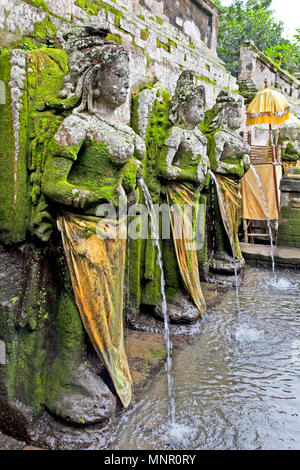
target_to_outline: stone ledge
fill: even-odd
[[[247,264],[260,264],[271,265],[272,262],[271,257],[271,249],[269,245],[265,245],[244,243],[240,243],[242,253],[245,259]],[[300,270],[300,248],[284,247],[280,247],[276,246],[278,247],[274,247],[274,258],[276,266],[286,268],[290,268]]]

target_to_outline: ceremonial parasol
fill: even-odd
[[[271,129],[272,124],[280,125],[289,119],[289,112],[290,106],[285,96],[278,92],[269,88],[267,80],[265,80],[265,88],[257,94],[248,107],[247,112],[247,125],[269,124],[269,129],[270,141],[272,148],[272,159],[274,171],[274,177],[276,192],[277,207],[279,212],[279,205],[277,189],[277,180],[275,164],[276,161]]]
[[[257,94],[250,104],[247,110],[247,125],[251,125],[268,123],[269,125],[274,124],[279,125],[289,119],[289,112],[290,106],[285,96],[278,92],[269,88],[266,79],[265,82],[265,87],[262,91]]]

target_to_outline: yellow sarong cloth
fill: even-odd
[[[250,168],[244,176],[241,181],[242,205],[241,216],[243,219],[266,220],[265,205],[259,186],[254,173]],[[277,188],[275,188],[274,173],[273,165],[269,163],[266,164],[254,165],[256,171],[261,182],[267,205],[269,219],[278,219],[278,213],[276,195],[276,189],[278,192],[278,200],[280,200],[280,195],[279,184],[282,177],[282,169],[281,165],[276,165],[277,183]]]
[[[132,383],[124,345],[123,330],[123,288],[126,244],[126,240],[118,237],[120,227],[117,221],[111,221],[105,226],[101,224],[101,218],[73,214],[64,212],[58,219],[58,224],[62,237],[76,302],[83,324],[98,355],[102,357],[123,405],[126,409],[131,401],[132,389]],[[116,239],[105,238],[108,230],[115,230]]]
[[[179,213],[180,219],[180,223],[176,227],[176,215],[174,211],[170,211],[170,215],[173,238],[176,255],[178,264],[182,279],[187,290],[194,302],[200,312],[202,319],[206,308],[206,303],[202,293],[199,275],[197,252],[193,247],[193,241],[187,238],[187,234],[192,234],[194,222],[196,219],[197,214],[195,202],[196,202],[196,195],[184,185],[175,183],[168,183],[166,187],[167,191],[168,205],[175,204],[178,210],[177,217]],[[190,205],[193,209],[194,214],[192,218],[184,216],[184,204]],[[177,233],[181,230],[181,234]],[[177,235],[181,235],[180,239]]]
[[[232,246],[233,254],[238,260],[242,259],[242,255],[239,242],[238,235],[239,220],[241,204],[240,184],[231,179],[219,174],[215,174],[222,194],[217,191],[219,207],[224,227],[229,239],[232,240]]]

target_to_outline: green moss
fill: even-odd
[[[52,23],[50,15],[47,15],[45,19],[44,20],[40,22],[36,22],[34,25],[34,29],[33,36],[34,37],[38,39],[47,39],[54,38],[56,35],[57,31],[56,27]]]
[[[141,51],[143,55],[145,55],[145,51],[144,48],[143,48],[137,44],[136,44],[134,35],[132,33],[132,39],[131,44],[137,48],[139,48]]]
[[[146,41],[148,38],[150,33],[149,32],[148,28],[145,29],[140,32],[140,36],[142,40]]]
[[[115,34],[109,33],[106,37],[106,39],[114,43],[118,44],[122,44],[123,40],[121,36],[119,34]]]
[[[194,44],[190,43],[189,42],[189,47],[193,49],[195,49],[195,48]]]
[[[197,250],[198,263],[199,267],[199,271],[200,277],[206,278],[207,273],[209,268],[208,251],[207,247],[206,226],[207,201],[207,196],[203,194],[200,194],[199,200],[200,208],[203,212],[204,217],[203,218],[203,226],[201,226],[201,233],[203,240],[203,246]]]
[[[93,15],[98,15],[98,14],[100,10],[104,10],[109,12],[113,14],[118,18],[123,18],[125,17],[122,11],[121,11],[102,0],[77,0],[74,4],[85,10],[88,14]]]
[[[32,139],[30,148],[31,152],[30,165],[30,180],[32,184],[30,194],[32,205],[32,210],[30,224],[31,233],[35,235],[42,240],[47,241],[51,234],[53,221],[48,211],[48,206],[41,192],[41,177],[47,158],[47,151],[51,138],[55,133],[63,118],[61,114],[57,115],[45,107],[52,103],[53,107],[59,109],[63,112],[66,100],[61,100],[57,98],[58,91],[64,87],[64,78],[68,71],[68,61],[67,54],[62,50],[43,47],[41,49],[33,51],[27,56],[28,70],[27,77],[29,105],[30,105],[29,114],[30,119],[28,123],[29,137]]]
[[[45,1],[43,0],[24,0],[24,2],[35,7],[39,9],[41,9],[46,12],[50,11],[49,10],[47,5]]]
[[[64,360],[71,363],[78,362],[84,353],[84,346],[85,334],[77,307],[72,293],[63,293],[59,303],[59,312],[58,310],[59,322],[60,348]]]
[[[40,46],[34,39],[25,37],[27,38],[22,38],[19,42],[14,44],[7,49],[7,50],[20,49],[26,51],[31,51],[39,48]]]
[[[176,42],[169,38],[168,39],[168,43],[169,45],[174,47],[177,48],[177,46]]]
[[[46,354],[43,344],[43,337],[27,331],[22,331],[12,343],[12,351],[10,355],[10,360],[7,369],[7,374],[9,386],[8,392],[10,401],[16,398],[22,397],[24,403],[31,408],[33,415],[35,415],[41,411],[44,398],[44,393],[45,371],[42,366],[45,360]]]
[[[17,116],[19,129],[17,138],[15,135],[14,128],[12,106],[12,101],[10,91],[11,65],[10,61],[11,53],[9,50],[3,52],[0,57],[0,79],[5,83],[5,104],[0,105],[1,122],[0,131],[0,186],[5,187],[5,191],[0,192],[0,203],[1,207],[0,216],[0,240],[6,243],[15,242],[20,242],[24,240],[28,229],[29,215],[29,199],[27,179],[27,162],[28,142],[27,135],[28,103],[26,95],[27,91],[27,83],[25,79],[23,93],[19,100],[20,108]],[[16,144],[18,147],[18,153],[16,153]],[[16,174],[16,184],[14,180]]]
[[[199,80],[204,81],[211,84],[216,85],[216,81],[211,79],[210,78],[203,75],[197,76],[199,75],[195,75],[196,82],[197,81]]]
[[[224,158],[222,158],[222,162],[226,163],[228,166],[227,170],[229,174],[237,175],[241,177],[243,177],[245,171],[240,159],[239,159],[228,157]]]
[[[161,18],[157,17],[156,18],[156,22],[161,25],[163,24],[163,20]]]
[[[288,142],[285,148],[282,145],[281,152],[282,160],[285,161],[297,161],[300,157],[299,153],[298,153],[294,147],[293,143],[288,141]],[[287,139],[283,138],[282,139],[282,143],[286,142]]]
[[[171,130],[172,125],[169,119],[170,101],[170,94],[165,90],[161,90],[161,96],[154,103],[145,139],[147,155],[147,159],[144,178],[149,190],[154,203],[161,203],[161,183],[158,177],[158,173],[159,161],[165,158],[165,148],[164,144]],[[161,300],[160,277],[160,269],[156,262],[157,252],[152,240],[148,239],[146,242],[145,261],[145,271],[144,276],[148,279],[144,287],[143,294],[143,303],[151,305],[155,305]]]
[[[204,119],[199,126],[199,128],[204,135],[206,136],[207,140],[207,151],[210,163],[210,168],[213,172],[217,169],[218,163],[215,153],[215,149],[216,145],[215,140],[215,134],[220,131],[214,126],[213,122],[217,114],[215,108],[210,109],[212,110],[207,110],[205,114],[205,118]]]
[[[178,268],[176,255],[174,247],[174,243],[172,238],[163,241],[163,248],[162,252],[163,258],[164,272],[166,284],[166,296],[168,302],[174,302],[181,286],[182,285]]]
[[[162,48],[168,52],[169,52],[170,54],[171,50],[170,44],[166,44],[161,41],[157,38],[156,41],[157,48]]]
[[[139,18],[144,21],[145,21],[145,19],[144,15],[140,14],[136,16],[138,16],[138,18]]]
[[[289,246],[293,247],[300,248],[300,213],[298,199],[298,193],[293,196],[293,193],[291,192],[288,206],[281,207],[280,216],[279,228],[278,235],[278,244],[282,246]]]

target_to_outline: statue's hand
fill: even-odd
[[[75,188],[73,189],[72,190],[72,199],[74,207],[77,207],[84,208],[88,199],[92,201],[95,197],[94,193],[90,192],[90,191],[79,188]]]
[[[168,165],[165,171],[165,178],[171,180],[176,180],[182,173],[182,169],[174,165]]]
[[[143,175],[143,167],[141,161],[140,161],[136,159],[132,158],[124,166],[121,173],[120,182],[125,190],[126,194],[128,194],[135,190],[137,185],[137,179],[141,176]]]

